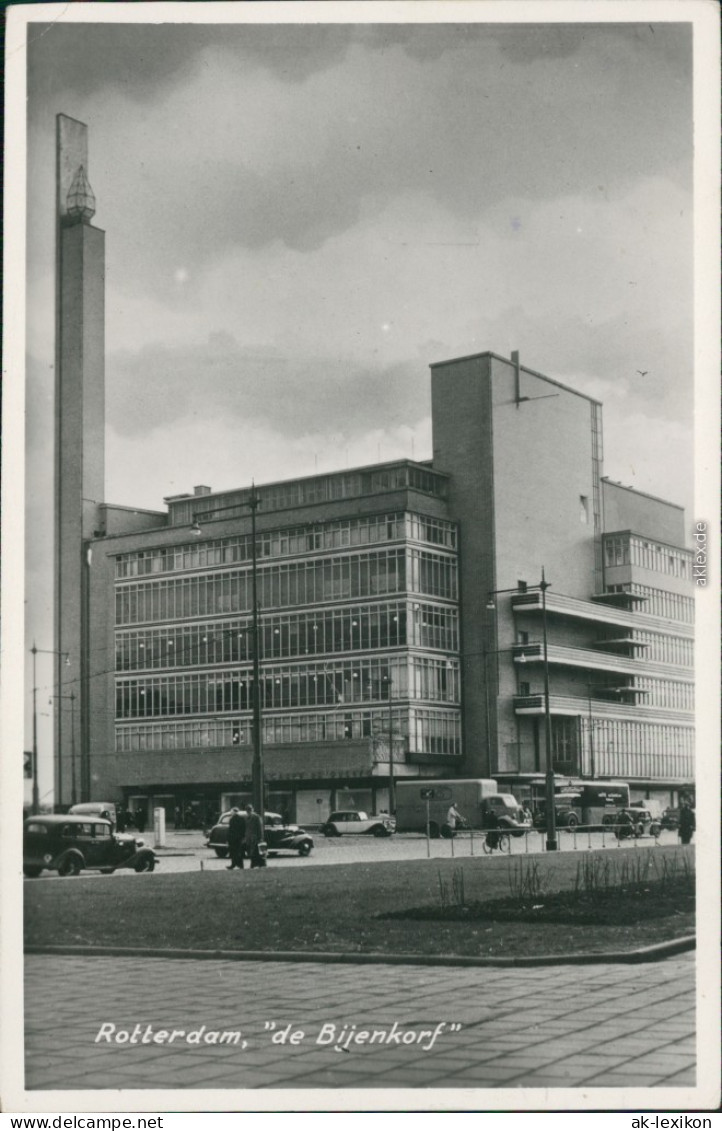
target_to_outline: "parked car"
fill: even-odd
[[[333,811],[327,820],[321,827],[321,832],[327,837],[334,837],[349,834],[359,835],[368,834],[379,837],[391,836],[395,832],[396,824],[395,818],[387,814],[369,817],[364,811]]]
[[[618,839],[647,836],[658,837],[661,831],[661,822],[655,819],[649,811],[636,807],[619,810],[616,816],[614,830]]]
[[[137,872],[150,872],[154,870],[156,857],[152,849],[144,847],[144,842],[131,836],[115,833],[111,822],[105,819],[67,814],[29,817],[24,823],[23,838],[23,872],[28,877],[38,877],[44,869],[55,870],[62,876],[78,875],[83,869],[96,869],[110,874],[118,868],[132,868]]]
[[[280,814],[269,812],[264,814],[265,836],[269,857],[280,851],[289,851],[296,852],[301,856],[308,856],[312,851],[314,844],[313,838],[302,828],[294,824],[286,824]],[[208,834],[207,847],[212,848],[218,858],[226,858],[229,852],[228,845],[228,827],[233,811],[228,811],[222,815]]]
[[[490,795],[484,799],[482,806],[485,828],[494,827],[505,831],[516,837],[520,837],[533,826],[530,818],[526,815],[523,808],[512,794],[501,793]]]

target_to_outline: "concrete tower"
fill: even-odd
[[[104,314],[105,234],[90,223],[95,211],[95,200],[88,178],[87,125],[58,114],[56,141],[56,278],[55,601],[56,696],[55,707],[55,802],[63,806],[90,796],[88,744],[87,648],[83,647],[83,633],[87,631],[86,615],[88,555],[85,544],[98,530],[98,514],[104,495]]]

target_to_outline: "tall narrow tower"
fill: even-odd
[[[99,508],[104,496],[104,306],[105,234],[91,224],[96,202],[88,178],[87,125],[58,114],[56,141],[56,263],[55,604],[56,694],[55,707],[55,799],[60,806],[89,797],[87,691],[86,649],[82,638],[87,626],[87,559],[85,542],[97,528]]]

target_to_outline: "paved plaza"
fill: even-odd
[[[531,968],[402,966],[86,956],[30,955],[25,959],[26,1089],[226,1089],[568,1088],[693,1087],[695,1083],[694,952],[657,962],[632,965],[555,966]],[[241,1031],[237,1043],[207,1043],[216,1034]],[[112,1042],[95,1040],[103,1025]],[[291,1026],[284,1044],[271,1040]],[[375,1036],[355,1040],[363,1030]],[[160,1044],[151,1038],[165,1032]]]

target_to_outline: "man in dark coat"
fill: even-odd
[[[246,824],[245,842],[246,852],[251,861],[251,868],[265,867],[266,863],[265,857],[261,852],[259,845],[264,842],[264,823],[260,815],[255,813],[252,804],[246,804]]]
[[[228,828],[228,844],[231,863],[228,867],[228,871],[236,868],[243,869],[244,865],[246,829],[246,820],[238,808],[234,806]]]
[[[684,845],[690,844],[695,828],[695,813],[691,806],[687,802],[681,804],[679,814],[679,824],[678,829],[680,841]]]

